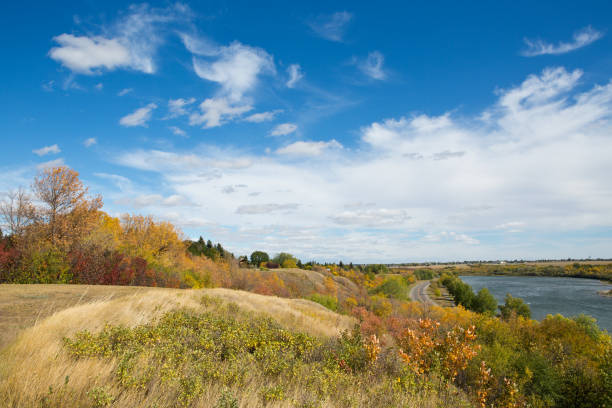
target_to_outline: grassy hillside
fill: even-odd
[[[226,289],[181,290],[157,289],[121,293],[121,297],[80,304],[57,312],[22,332],[15,341],[1,352],[0,392],[7,407],[81,407],[102,406],[125,407],[161,407],[188,406],[211,407],[296,406],[308,407],[363,406],[440,406],[438,395],[430,392],[404,392],[409,386],[400,382],[406,377],[399,367],[383,368],[399,376],[380,375],[383,367],[369,367],[357,332],[337,339],[340,332],[351,328],[356,320],[336,314],[309,300],[285,299]],[[86,287],[56,285],[52,288],[39,286],[40,293],[66,295],[66,289],[88,291]],[[16,287],[12,296],[24,296],[24,288]],[[462,397],[458,395],[445,397],[450,405]]]

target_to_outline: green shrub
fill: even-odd
[[[373,294],[382,294],[389,298],[393,298],[402,300],[406,300],[408,296],[408,287],[402,277],[390,277],[383,281],[378,287],[374,288],[371,292]]]
[[[508,293],[505,299],[505,304],[499,307],[501,314],[502,318],[507,320],[512,316],[521,316],[525,318],[531,318],[531,313],[530,309],[528,305],[524,303],[523,299],[519,298],[515,298]]]
[[[337,298],[333,296],[315,293],[307,297],[307,299],[315,302],[320,304],[325,307],[333,311],[337,311],[338,306],[338,302]]]

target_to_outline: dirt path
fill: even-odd
[[[420,281],[415,284],[411,289],[409,295],[412,301],[416,301],[428,305],[433,305],[435,304],[429,297],[426,293],[431,281]]]

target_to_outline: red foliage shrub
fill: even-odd
[[[0,282],[6,282],[10,281],[11,271],[17,266],[19,259],[21,255],[18,250],[10,246],[6,240],[0,240]]]
[[[372,312],[368,310],[363,306],[353,308],[352,315],[358,319],[360,323],[362,333],[367,336],[374,335],[381,336],[385,329],[384,325],[383,320]]]

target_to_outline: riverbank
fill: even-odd
[[[605,297],[612,297],[612,290],[608,290],[610,291],[599,291],[598,294]]]
[[[475,276],[508,276],[555,277],[589,279],[596,279],[608,283],[612,283],[612,263],[580,263],[576,262],[572,263],[533,264],[526,263],[516,264],[473,264],[468,267],[455,271],[462,275]],[[450,268],[451,272],[454,269]]]

